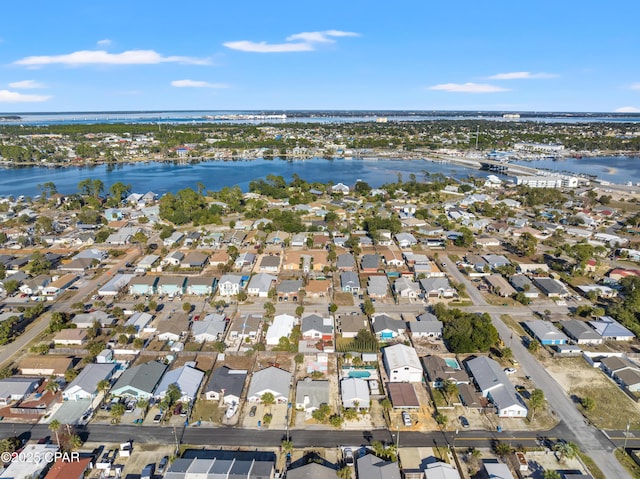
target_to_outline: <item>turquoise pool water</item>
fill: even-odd
[[[352,378],[368,378],[371,376],[370,372],[366,371],[359,371],[355,370],[357,371],[350,371],[349,373],[349,377]]]
[[[459,364],[456,359],[452,358],[444,358],[445,363],[450,367],[454,369],[461,369],[460,365]]]

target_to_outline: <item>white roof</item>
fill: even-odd
[[[204,372],[201,371],[188,366],[185,366],[166,372],[156,389],[153,396],[160,397],[164,397],[170,384],[176,383],[179,386],[182,393],[182,398],[190,400],[196,397],[199,388],[204,376]]]
[[[266,335],[267,344],[272,344],[274,340],[276,345],[280,337],[287,337],[291,332],[296,321],[295,317],[286,314],[282,314],[275,317],[272,325],[268,329]]]
[[[418,356],[414,348],[401,344],[396,344],[384,348],[383,350],[387,364],[391,370],[403,367],[411,367],[422,371],[422,368]]]

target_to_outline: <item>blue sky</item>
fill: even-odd
[[[356,0],[290,1],[225,1],[69,0],[62,2],[38,0],[3,4],[0,28],[0,112],[56,111],[286,109],[397,109],[555,111],[619,111],[640,112],[640,28],[640,2],[613,0],[605,4],[591,0],[519,1],[417,1],[389,2]]]

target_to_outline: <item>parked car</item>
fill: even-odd
[[[344,459],[347,466],[349,466],[353,467],[355,462],[354,463],[354,458],[352,449],[348,447],[344,449]]]
[[[162,414],[156,414],[153,419],[153,422],[156,423],[160,423],[162,419]]]
[[[405,426],[408,427],[412,425],[412,421],[411,417],[409,413],[405,411],[403,411],[402,414],[402,419]]]
[[[514,368],[505,368],[504,371],[507,375],[512,375],[516,373],[518,371]]]
[[[164,474],[169,459],[168,456],[164,456],[160,461],[158,465],[157,472],[160,474]]]
[[[252,406],[249,413],[249,417],[254,417],[256,415],[257,407],[258,406],[254,406],[256,405]]]
[[[465,416],[461,416],[460,415],[459,420],[463,428],[467,428],[471,426],[470,425],[468,420]]]

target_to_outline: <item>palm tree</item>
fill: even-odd
[[[73,451],[79,450],[83,443],[82,440],[79,435],[75,434],[70,437],[68,441],[69,447],[72,451]]]
[[[570,459],[576,456],[578,452],[578,446],[572,442],[567,442],[561,441],[556,443],[553,448],[555,452],[559,453],[561,462],[566,458]]]
[[[350,467],[349,466],[345,466],[337,471],[337,475],[339,479],[351,479],[352,477],[352,472]]]
[[[275,396],[270,392],[265,392],[260,398],[262,403],[269,408],[270,411],[272,405],[275,404]]]
[[[50,392],[54,394],[58,392],[60,388],[60,386],[55,377],[51,376],[45,387],[45,391]]]
[[[283,440],[281,443],[281,447],[284,452],[291,452],[293,449],[293,445],[292,441],[287,440]]]
[[[59,435],[59,430],[61,426],[61,423],[57,420],[55,419],[50,422],[48,427],[50,431],[55,433],[56,439],[56,443],[59,447],[60,446]]]

